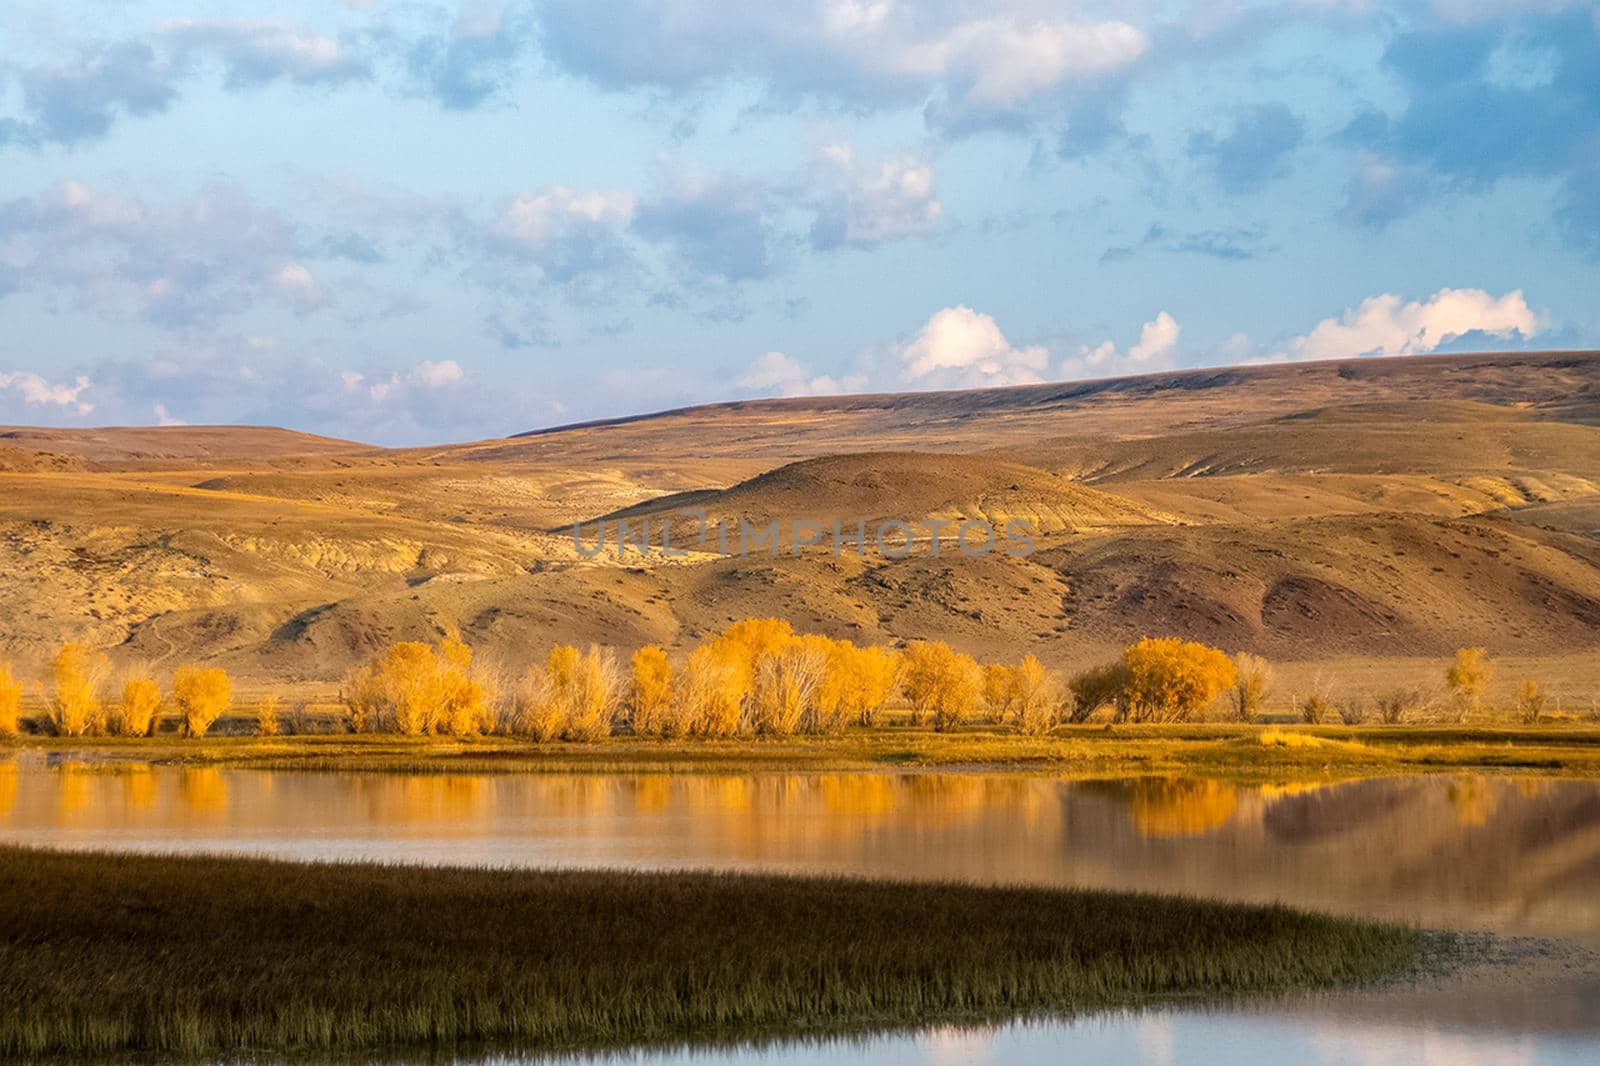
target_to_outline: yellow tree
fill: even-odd
[[[184,735],[192,737],[204,736],[211,726],[230,706],[232,699],[232,688],[227,673],[219,668],[204,668],[187,663],[176,671],[173,683],[173,700],[181,716]]]
[[[744,725],[744,703],[750,687],[750,676],[744,668],[742,651],[727,641],[715,640],[697,647],[691,652],[675,683],[675,697],[688,719],[691,734],[712,738],[734,736]]]
[[[1236,680],[1234,663],[1221,650],[1198,643],[1174,638],[1145,638],[1125,649],[1124,660],[1128,673],[1126,699],[1131,714],[1136,720],[1173,721],[1190,719]]]
[[[155,732],[156,719],[162,700],[159,686],[153,678],[142,676],[134,676],[125,680],[115,717],[116,731],[126,736],[150,736]]]
[[[1454,698],[1459,718],[1469,710],[1476,712],[1492,677],[1493,666],[1487,658],[1486,649],[1478,646],[1458,649],[1452,662],[1446,669],[1445,677],[1446,683]]]
[[[570,741],[591,741],[610,735],[620,692],[620,679],[615,660],[609,652],[592,644],[585,653],[567,645],[553,648],[546,665],[546,672],[564,721],[563,735]]]
[[[955,651],[943,641],[916,641],[908,644],[904,652],[903,686],[917,725],[930,722],[936,731],[948,731],[972,716],[982,695],[983,671],[970,656]]]
[[[672,691],[672,671],[669,659],[663,648],[653,645],[639,648],[630,659],[631,689],[629,701],[634,732],[641,736],[673,737],[682,734],[686,723],[681,715],[674,713],[675,704]]]
[[[52,660],[51,668],[53,687],[49,710],[49,720],[54,732],[62,736],[81,736],[100,728],[104,721],[103,707],[98,693],[105,666],[105,656],[88,654],[80,644],[69,642],[61,646]]]
[[[1031,654],[1024,657],[1017,666],[1008,671],[1008,703],[1016,717],[1021,732],[1030,735],[1045,735],[1057,725],[1062,699],[1060,680],[1045,670],[1037,658]]]
[[[16,736],[19,731],[22,684],[14,678],[10,664],[0,663],[0,737]]]
[[[983,699],[992,721],[998,724],[1005,722],[1014,710],[1013,698],[1015,693],[1015,687],[1012,669],[1004,664],[992,663],[983,666]]]

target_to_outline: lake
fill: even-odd
[[[976,773],[769,773],[745,775],[478,775],[279,772],[153,766],[24,753],[0,765],[0,840],[51,847],[240,852],[298,859],[357,859],[500,866],[686,867],[1072,885],[1266,901],[1437,927],[1543,937],[1600,948],[1600,783],[1461,775],[1243,786],[1181,777],[1091,781]],[[1337,1062],[1591,1062],[1600,1060],[1600,979],[1558,968],[1548,974],[1447,990],[1309,997],[1237,1008],[1172,1008],[1083,1019],[750,1048],[636,1052],[592,1061],[660,1062],[1017,1063],[1051,1059],[1164,1063]]]

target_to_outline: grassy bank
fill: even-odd
[[[558,873],[289,864],[261,860],[72,854],[0,847],[0,1051],[9,1056],[88,1053],[367,1048],[497,1042],[540,1048],[901,1024],[1137,1004],[1159,997],[1244,994],[1372,981],[1411,970],[1441,942],[1431,934],[1275,909],[1078,891],[700,874]]]
[[[83,753],[156,762],[274,769],[385,770],[420,772],[740,772],[766,770],[839,770],[885,768],[981,768],[1085,776],[1188,774],[1248,781],[1297,776],[1355,776],[1463,770],[1600,778],[1600,726],[1387,726],[1123,725],[1110,728],[1092,725],[1061,727],[1048,737],[1024,737],[1012,732],[970,728],[950,733],[896,727],[853,731],[839,736],[666,741],[616,737],[597,742],[536,744],[511,738],[407,738],[378,735],[309,735],[264,738],[247,736],[63,739],[29,737],[17,743],[47,751]]]

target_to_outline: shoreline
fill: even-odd
[[[50,758],[245,769],[435,773],[709,773],[883,771],[943,771],[1090,778],[1120,776],[1196,776],[1248,783],[1298,778],[1337,779],[1462,772],[1600,780],[1600,727],[1587,725],[1524,727],[1426,726],[1089,725],[1065,727],[1044,738],[974,728],[950,733],[895,727],[853,731],[838,736],[665,741],[618,737],[587,743],[546,743],[494,736],[465,739],[364,734],[118,738],[61,738],[26,736],[0,743],[0,761],[9,752],[39,752]]]

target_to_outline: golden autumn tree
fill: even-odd
[[[686,731],[687,721],[677,711],[672,689],[673,677],[670,660],[663,648],[652,645],[639,648],[630,659],[630,689],[629,702],[633,731],[639,736],[676,737]]]
[[[152,677],[138,675],[125,678],[120,699],[112,719],[114,732],[128,736],[149,736],[154,734],[162,697],[158,683]]]
[[[1126,701],[1130,716],[1136,720],[1165,722],[1189,720],[1236,680],[1234,663],[1220,650],[1200,643],[1173,638],[1144,638],[1129,647],[1124,654],[1127,676]]]
[[[48,719],[53,731],[59,736],[80,736],[99,730],[104,725],[104,709],[98,692],[107,665],[104,655],[90,654],[77,642],[68,642],[59,648],[51,663],[52,695],[48,708]]]
[[[1030,654],[1008,671],[1008,687],[1007,702],[1017,720],[1020,731],[1028,735],[1042,735],[1050,732],[1058,723],[1063,698],[1059,679],[1046,670],[1036,657]]]
[[[1015,689],[1012,668],[1000,663],[993,663],[983,666],[983,701],[989,713],[990,720],[997,724],[1003,723],[1013,714]]]
[[[621,692],[620,675],[614,656],[606,649],[592,644],[584,653],[571,646],[558,646],[552,649],[546,665],[546,674],[563,722],[562,734],[566,739],[576,741],[593,741],[610,735]]]
[[[179,667],[174,677],[172,691],[174,703],[181,717],[183,734],[189,737],[202,737],[232,703],[232,687],[227,673],[219,668],[203,668],[191,663]]]
[[[955,651],[943,641],[913,641],[904,650],[903,686],[916,724],[931,723],[936,731],[948,731],[972,716],[982,695],[983,674],[981,667],[969,656]]]
[[[1478,710],[1493,674],[1493,664],[1488,660],[1486,650],[1481,647],[1459,648],[1445,673],[1445,680],[1456,705],[1458,717],[1464,717],[1469,710],[1474,712]]]
[[[23,686],[13,675],[10,664],[0,662],[0,737],[9,737],[17,735],[20,729],[20,712]]]
[[[276,697],[269,695],[261,700],[257,707],[257,735],[265,737],[275,736],[280,732],[279,702]]]
[[[744,725],[744,705],[751,683],[751,675],[746,669],[743,650],[728,642],[714,640],[697,647],[692,651],[675,681],[674,696],[687,718],[690,734],[716,738],[736,735]]]

